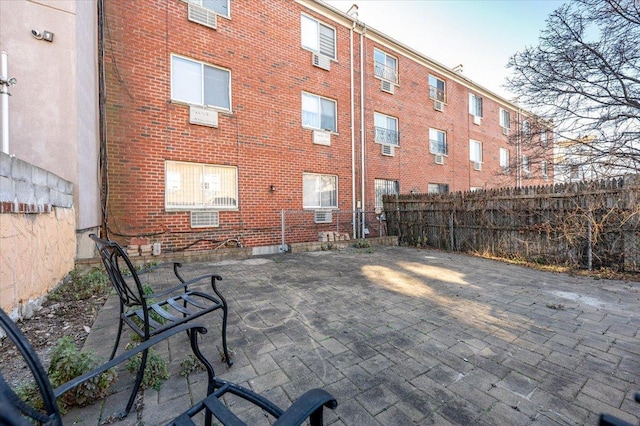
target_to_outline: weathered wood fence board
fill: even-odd
[[[401,245],[428,245],[446,250],[476,252],[525,259],[536,262],[584,267],[611,267],[621,270],[640,271],[640,238],[638,232],[640,213],[640,176],[631,176],[612,180],[517,188],[507,188],[483,191],[445,194],[415,194],[383,197],[389,235],[398,235]]]

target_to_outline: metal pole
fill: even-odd
[[[451,212],[449,218],[449,230],[450,246],[450,250],[454,251],[454,219],[453,212]]]
[[[591,271],[593,262],[592,257],[592,228],[591,215],[589,215],[588,222],[588,230],[587,228],[588,233],[587,238],[588,238],[587,245],[587,252],[588,270]]]
[[[285,252],[285,212],[283,208],[281,211],[281,245],[280,250],[281,252]]]
[[[1,107],[2,144],[2,152],[8,154],[9,154],[9,106],[8,99],[10,95],[8,91],[8,88],[11,84],[8,77],[8,67],[7,52],[3,51],[0,54],[0,85]]]

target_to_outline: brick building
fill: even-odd
[[[372,211],[381,206],[382,193],[455,191],[552,182],[552,168],[539,160],[535,168],[525,152],[540,141],[536,136],[526,144],[514,144],[505,134],[520,129],[525,117],[519,108],[461,75],[322,2],[313,0],[215,0],[106,0],[104,23],[108,168],[103,172],[108,199],[106,222],[112,239],[146,235],[171,250],[208,248],[231,237],[250,247],[280,247],[282,211],[308,211],[311,225],[288,231],[288,242],[313,240],[319,230],[332,230],[339,216],[335,212]],[[347,212],[353,234],[358,237],[368,225]]]

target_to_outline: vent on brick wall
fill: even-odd
[[[444,164],[444,156],[440,154],[436,154],[435,157],[435,163],[438,164]]]
[[[191,211],[191,228],[214,227],[219,227],[219,211],[214,211],[204,210],[202,211]]]
[[[318,210],[314,211],[314,222],[317,223],[331,223],[332,221],[332,211],[328,210]]]
[[[315,130],[313,132],[313,143],[316,144],[330,146],[331,144],[331,131]]]
[[[381,90],[388,93],[393,94],[394,92],[395,85],[389,81],[385,80],[382,80],[381,83]]]
[[[188,3],[188,20],[217,30],[217,14],[211,10],[193,3]]]
[[[395,156],[394,148],[396,148],[392,145],[381,145],[381,151],[382,155],[389,156]]]
[[[325,56],[314,53],[312,55],[312,65],[323,69],[328,71],[330,70],[331,62],[330,58],[329,58]]]
[[[440,101],[434,101],[434,109],[442,112],[444,108],[444,103]]]

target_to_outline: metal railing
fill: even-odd
[[[375,71],[375,75],[384,79],[390,81],[394,83],[398,83],[398,74],[395,68],[390,67],[382,63],[376,62],[374,67]]]
[[[380,127],[374,127],[374,138],[375,142],[392,145],[399,146],[400,135],[398,131]]]

